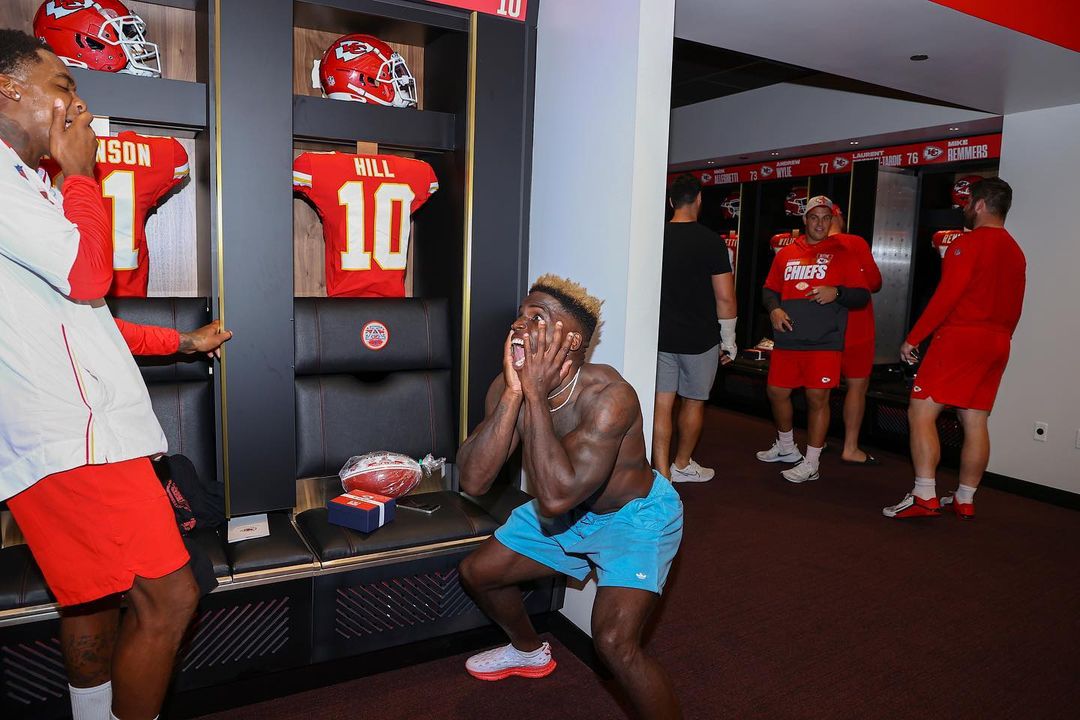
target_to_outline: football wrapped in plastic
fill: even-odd
[[[413,490],[424,478],[437,470],[441,472],[445,462],[443,458],[435,459],[429,453],[421,463],[404,454],[386,451],[376,451],[349,458],[339,473],[345,492],[363,491],[395,498],[406,494]]]

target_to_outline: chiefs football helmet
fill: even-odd
[[[951,190],[952,206],[954,208],[966,209],[970,200],[971,190],[971,186],[981,181],[984,177],[976,175],[967,175],[957,179]]]
[[[411,108],[417,106],[416,82],[402,56],[396,52],[386,43],[370,35],[360,34],[350,34],[338,38],[325,52],[320,60],[315,61],[312,72],[313,86],[321,88],[325,96],[330,98],[376,104],[386,106]]]
[[[144,21],[118,0],[49,0],[40,6],[33,20],[33,34],[49,45],[65,65],[101,71],[155,77],[161,76],[158,46],[146,40]]]
[[[802,217],[805,213],[808,196],[808,188],[805,186],[799,186],[794,188],[788,193],[785,203],[785,213],[789,216],[793,216]]]
[[[737,190],[730,193],[721,204],[724,219],[734,219],[739,217],[741,205],[741,192]]]

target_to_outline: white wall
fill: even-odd
[[[1075,448],[1080,425],[1080,302],[1077,298],[1076,268],[1080,268],[1080,234],[1077,223],[1077,169],[1080,165],[1080,104],[1008,115],[1004,119],[1000,176],[1012,185],[1014,192],[1013,206],[1005,225],[1022,247],[1027,257],[1027,285],[1023,315],[1014,338],[1011,357],[990,423],[992,449],[990,471],[1080,494],[1080,449]],[[1046,442],[1033,441],[1033,425],[1037,420],[1050,423]]]
[[[539,10],[530,241],[530,280],[547,271],[562,274],[580,282],[604,301],[602,325],[591,361],[613,365],[635,387],[641,401],[648,443],[652,420],[659,299],[663,211],[669,118],[665,100],[670,81],[675,0],[543,0]],[[591,582],[583,591],[568,590],[563,613],[587,632],[595,587]]]
[[[669,159],[672,164],[811,145],[899,132],[920,128],[952,125],[996,117],[985,113],[827,89],[783,83],[678,108],[672,111]]]

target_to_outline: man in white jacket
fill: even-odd
[[[166,451],[167,444],[130,350],[103,300],[112,276],[111,230],[94,175],[96,140],[84,101],[77,95],[74,79],[56,55],[28,34],[0,29],[0,377],[0,501],[5,499],[61,608],[61,643],[69,678],[75,718],[153,719],[160,709],[178,646],[197,601],[197,590],[169,502],[150,465],[150,457]],[[177,338],[177,350],[213,352],[229,335],[209,327]],[[50,155],[60,166],[65,178],[61,194],[36,172],[41,156]],[[128,609],[118,626],[120,598],[125,595]]]

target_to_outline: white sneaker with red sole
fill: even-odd
[[[530,678],[540,678],[548,675],[555,670],[557,664],[552,656],[549,643],[544,642],[538,650],[532,653],[524,653],[514,648],[512,644],[495,648],[472,656],[466,661],[466,668],[469,674],[478,679],[488,681],[498,681],[514,675]]]

